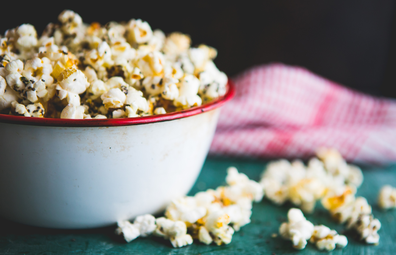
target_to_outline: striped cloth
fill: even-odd
[[[346,160],[357,163],[382,164],[396,161],[396,100],[373,97],[347,88],[318,76],[303,68],[289,66],[281,64],[272,64],[256,67],[246,71],[233,79],[236,89],[235,97],[223,106],[215,135],[210,150],[210,155],[242,156],[272,158],[297,158],[306,159],[313,156],[316,150],[321,147],[334,148],[340,151]]]

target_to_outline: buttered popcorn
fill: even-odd
[[[234,167],[230,167],[227,171],[226,181],[228,186],[221,186],[214,190],[210,189],[206,191],[199,192],[193,196],[181,197],[173,200],[166,209],[164,216],[156,219],[153,234],[169,240],[174,247],[181,247],[192,244],[194,238],[207,245],[214,243],[217,245],[228,245],[232,240],[233,234],[245,225],[250,223],[251,211],[253,202],[260,202],[264,195],[262,187],[259,183],[249,179],[245,174],[241,173]],[[142,221],[137,217],[133,224],[128,221],[122,221],[118,222],[117,234],[123,233],[126,241],[129,242],[142,235],[141,225],[137,225]]]
[[[110,22],[104,26],[96,22],[89,24],[84,23],[80,15],[70,10],[65,10],[58,17],[58,21],[49,24],[40,37],[32,24],[23,24],[13,29],[7,30],[4,36],[0,36],[0,113],[34,117],[69,118],[85,119],[134,117],[163,114],[198,106],[222,96],[226,93],[227,76],[217,68],[213,61],[217,54],[216,49],[205,45],[191,48],[191,38],[187,35],[177,32],[166,35],[160,30],[153,30],[147,22],[140,19],[133,19],[123,23]],[[28,110],[39,103],[42,108],[41,114],[30,114]]]
[[[317,154],[319,158],[313,157],[306,166],[300,161],[296,160],[292,162],[283,159],[269,163],[263,172],[260,182],[264,189],[267,198],[277,204],[282,204],[289,200],[295,205],[300,207],[304,212],[309,213],[313,211],[317,201],[321,199],[327,194],[333,193],[337,190],[342,190],[347,186],[354,193],[363,181],[363,175],[360,169],[356,166],[347,164],[337,150],[329,149],[320,149]]]
[[[378,204],[381,209],[391,209],[396,208],[396,188],[390,185],[384,185],[381,189],[378,198]]]

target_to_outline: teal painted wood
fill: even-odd
[[[114,234],[115,226],[106,228],[86,230],[57,230],[37,228],[14,223],[4,220],[0,220],[0,254],[213,254],[323,254],[328,253],[319,251],[312,245],[308,244],[305,250],[299,251],[293,249],[290,242],[279,237],[272,238],[271,235],[278,232],[278,227],[286,218],[287,211],[293,205],[289,204],[281,206],[276,206],[265,200],[253,205],[252,223],[242,228],[239,232],[235,233],[232,242],[226,246],[206,245],[196,242],[190,246],[177,249],[173,248],[168,241],[156,237],[140,238],[130,243],[125,243],[122,238]],[[381,186],[385,184],[396,186],[396,165],[381,167],[363,167],[365,180],[357,194],[366,197],[373,208],[373,214],[382,222],[382,227],[379,231],[381,238],[378,246],[367,245],[360,242],[351,235],[346,233],[349,243],[346,248],[330,252],[334,255],[341,254],[396,254],[396,210],[386,211],[379,210],[376,204],[377,195]],[[240,172],[245,172],[251,179],[258,180],[266,162],[261,160],[249,160],[225,158],[209,158],[205,163],[201,174],[190,194],[194,194],[199,191],[225,184],[226,169],[230,166],[236,166]],[[343,226],[334,223],[324,209],[319,204],[312,215],[305,215],[315,224],[324,224],[335,229],[340,232],[344,230]]]

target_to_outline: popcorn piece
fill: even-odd
[[[96,80],[92,82],[91,83],[87,90],[89,97],[90,98],[94,100],[100,98],[102,94],[106,93],[107,92],[107,88],[105,84],[102,80]]]
[[[186,224],[182,221],[173,221],[162,217],[156,219],[157,227],[153,233],[158,236],[162,237],[165,239],[169,239],[174,247],[181,247],[192,244],[193,240],[191,236],[192,235],[187,234],[187,229]]]
[[[177,199],[176,199],[172,201],[170,205],[166,208],[165,215],[165,216],[171,220],[176,221],[182,221],[188,224],[194,223],[206,215],[207,211],[206,208],[197,205],[197,204],[194,197],[185,197]]]
[[[189,36],[181,33],[175,32],[173,33],[172,33],[166,38],[165,43],[163,49],[166,54],[172,56],[176,56],[188,50],[190,46],[191,42],[191,40]]]
[[[380,228],[381,224],[378,220],[373,218],[371,206],[368,204],[366,199],[362,197],[355,198],[350,188],[346,188],[342,194],[338,196],[328,197],[323,199],[322,203],[326,209],[330,209],[330,212],[337,221],[341,223],[347,222],[347,228],[355,230],[361,237],[366,243],[378,243],[379,239],[379,236],[377,232]]]
[[[316,201],[322,197],[325,191],[325,187],[323,185],[319,180],[315,179],[304,178],[295,185],[291,186],[288,193],[290,201],[294,204],[300,207],[304,212],[309,213],[313,211]]]
[[[338,213],[344,208],[348,206],[355,201],[355,197],[354,195],[356,191],[351,187],[343,187],[339,190],[333,190],[327,193],[325,197],[321,200],[323,206],[328,210],[329,210],[332,215],[334,215]],[[348,219],[349,215],[345,216],[340,215],[337,217],[340,222],[344,222]]]
[[[122,118],[126,117],[126,113],[125,111],[121,109],[116,109],[118,110],[114,110],[112,113],[112,117],[115,118]]]
[[[391,209],[396,208],[396,188],[395,188],[390,185],[384,185],[381,189],[378,198],[378,204],[381,209]]]
[[[118,227],[115,232],[119,235],[122,233],[124,235],[124,239],[128,242],[130,242],[140,236],[145,237],[151,234],[156,229],[155,218],[155,217],[149,214],[144,214],[146,215],[141,215],[136,217],[133,224],[132,224],[128,221],[118,221],[117,223]]]
[[[139,19],[135,20],[136,19],[133,19],[128,23],[127,28],[127,41],[132,45],[136,44],[140,44],[148,42],[151,38],[153,33],[149,24],[146,22]]]
[[[147,100],[143,97],[143,93],[142,92],[130,87],[128,90],[128,93],[126,98],[125,105],[126,112],[128,117],[133,117],[137,116],[138,111],[145,112],[147,112],[149,108]]]
[[[72,67],[73,68],[68,68],[63,71],[60,75],[58,80],[59,82],[56,88],[58,91],[59,98],[62,99],[67,98],[68,103],[72,105],[79,106],[80,104],[80,97],[77,95],[85,92],[89,84],[83,72]]]
[[[102,94],[101,98],[105,107],[108,109],[111,108],[119,108],[124,106],[126,99],[126,95],[118,88],[112,88],[107,92],[103,94]]]
[[[158,107],[154,109],[154,113],[155,115],[166,114],[166,110],[162,107]]]
[[[314,226],[314,230],[310,240],[311,243],[315,243],[318,249],[321,250],[333,251],[336,247],[339,248],[343,248],[347,245],[348,241],[346,237],[344,235],[340,235],[334,230],[332,230],[327,227],[323,225],[317,225],[319,226]]]
[[[245,226],[251,222],[250,217],[251,219],[252,211],[251,212],[252,207],[251,200],[247,199],[239,199],[236,204],[232,204],[223,208],[224,212],[228,215],[230,216],[230,223],[232,223],[233,228],[235,231],[239,231],[241,227]]]
[[[136,56],[136,50],[130,46],[130,44],[126,42],[118,42],[111,46],[111,53],[112,59],[116,65],[119,65],[128,67],[128,65]]]
[[[122,233],[124,237],[124,239],[128,242],[130,242],[137,238],[140,234],[139,227],[134,224],[132,224],[128,221],[118,221],[117,223],[118,227],[116,230],[116,234],[119,235]]]
[[[241,192],[237,192],[239,193],[239,197],[246,197],[256,202],[260,202],[264,196],[264,192],[262,186],[256,182],[249,179],[245,174],[241,173],[239,173],[237,169],[234,167],[230,167],[229,169],[228,167],[226,181],[230,186],[231,187],[237,187],[241,189]]]
[[[88,109],[86,108],[88,107],[79,105],[77,106],[72,104],[68,104],[62,111],[60,117],[66,119],[83,119],[84,117],[84,112]]]
[[[138,227],[140,235],[140,236],[145,237],[153,233],[156,228],[155,219],[155,217],[149,214],[144,214],[146,215],[141,215],[136,217],[133,224]]]
[[[199,72],[200,87],[199,90],[200,94],[206,98],[211,99],[218,98],[216,97],[223,96],[226,92],[226,87],[228,80],[227,76],[223,72],[219,71],[215,65],[212,61],[207,61],[209,62],[205,62],[204,67]]]
[[[23,24],[16,29],[16,33],[18,37],[16,41],[16,48],[21,51],[20,56],[25,59],[32,55],[32,51],[34,46],[36,46],[38,42],[37,37],[37,33],[33,25],[27,24]]]
[[[25,84],[24,82],[21,74],[24,66],[22,61],[18,59],[18,60],[11,61],[5,68],[5,73],[7,74],[5,78],[8,85],[10,87],[15,91],[19,93],[23,92],[25,88]]]
[[[14,101],[16,101],[19,97],[18,93],[14,91],[14,90],[7,86],[7,84],[5,80],[1,75],[0,77],[0,111],[11,107],[11,103]]]
[[[224,212],[223,210],[215,208],[210,211],[206,219],[205,226],[205,228],[212,234],[214,242],[218,245],[227,244],[231,242],[234,232],[233,228],[228,225],[230,223],[230,219],[229,215]]]
[[[103,67],[110,67],[114,63],[112,59],[112,52],[110,46],[104,41],[99,44],[97,48],[93,49],[85,54],[85,64],[92,66],[95,70],[99,70]]]
[[[199,241],[207,245],[211,244],[213,241],[213,240],[208,230],[203,226],[202,225],[199,229]]]
[[[366,214],[361,214],[353,227],[357,232],[360,235],[361,239],[370,244],[374,244],[378,243],[380,238],[377,232],[381,227],[381,224],[379,220],[374,218],[372,215]]]
[[[23,115],[26,117],[44,117],[44,108],[42,104],[41,103],[29,104],[26,106],[15,101],[14,100],[11,104],[13,108],[14,108],[16,113]]]
[[[177,87],[176,83],[178,83],[178,80],[174,78],[165,77],[162,81],[163,87],[161,92],[161,96],[166,99],[169,100],[173,100],[179,97],[179,91]]]
[[[157,51],[153,52],[151,52],[141,58],[137,61],[137,65],[145,77],[150,76],[154,76],[159,75],[163,72],[165,60],[163,54]]]
[[[61,26],[62,32],[69,35],[74,34],[77,32],[76,29],[82,25],[82,20],[81,16],[74,12],[70,10],[65,10],[58,16],[58,20],[61,22]]]
[[[293,247],[300,250],[305,248],[308,239],[310,239],[314,231],[314,227],[312,223],[306,220],[306,219],[300,209],[295,208],[291,208],[288,213],[288,222],[282,223],[279,229],[280,235],[285,239],[291,240],[293,243]]]
[[[107,117],[106,116],[101,114],[97,114],[94,118],[95,119],[107,119]]]
[[[175,98],[174,104],[175,106],[179,106],[184,108],[188,108],[194,106],[200,106],[202,102],[202,99],[197,95],[199,87],[199,81],[195,76],[191,75],[185,75],[187,76],[183,77],[179,86],[179,96],[176,100]]]

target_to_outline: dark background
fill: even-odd
[[[219,54],[215,61],[219,68],[231,77],[254,65],[281,62],[285,64],[302,66],[322,76],[357,90],[379,96],[396,98],[396,78],[394,74],[396,69],[396,37],[395,2],[390,0],[360,0],[356,1],[342,0],[290,0],[254,1],[221,2],[202,0],[200,1],[160,1],[97,1],[93,2],[79,1],[28,2],[8,1],[2,4],[2,16],[0,24],[0,33],[4,34],[6,29],[15,27],[23,23],[29,23],[35,26],[39,34],[49,22],[55,22],[59,13],[65,9],[70,9],[80,14],[85,23],[96,21],[104,24],[109,21],[127,21],[133,18],[139,18],[147,21],[153,29],[159,28],[166,33],[178,31],[191,35],[194,45],[205,43],[218,49]]]

